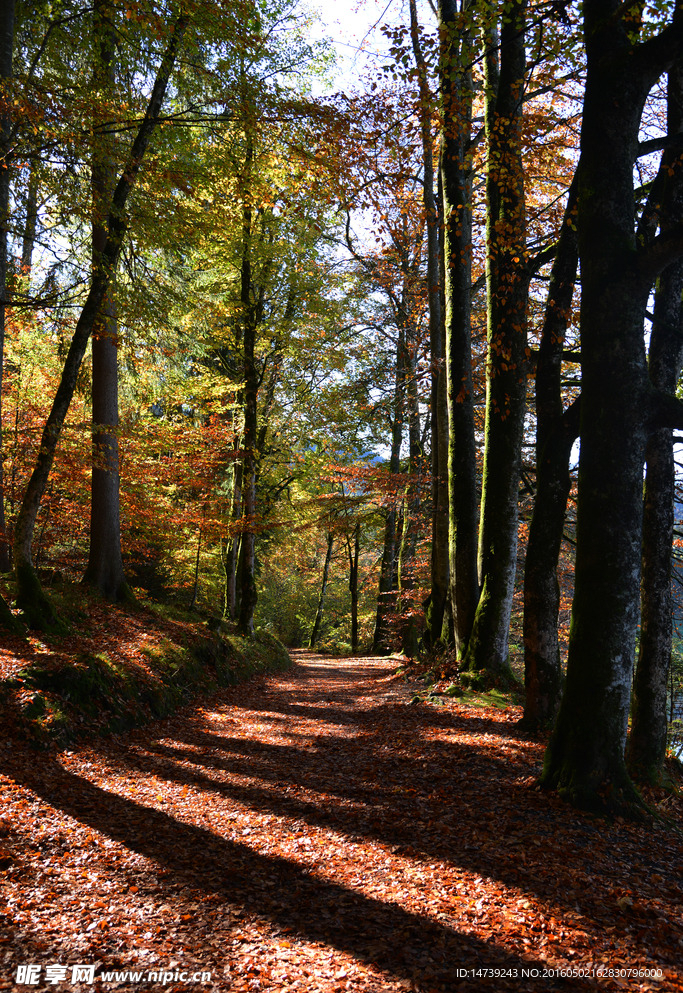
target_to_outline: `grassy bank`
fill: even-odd
[[[81,586],[64,588],[55,599],[59,613],[70,629],[64,636],[4,636],[0,656],[0,731],[5,739],[28,738],[40,743],[63,747],[76,740],[129,729],[157,717],[166,716],[188,701],[260,674],[286,669],[292,663],[284,646],[271,635],[259,632],[253,640],[241,638],[223,622],[209,625],[194,615],[157,605],[111,606],[89,595]]]

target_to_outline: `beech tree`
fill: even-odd
[[[576,177],[570,192],[548,287],[548,297],[537,361],[535,382],[536,438],[536,490],[527,546],[524,577],[525,723],[529,726],[546,726],[555,719],[561,698],[562,672],[558,631],[560,594],[557,570],[570,485],[569,461],[571,449],[578,433],[578,400],[564,411],[562,383],[563,355],[577,272],[578,248],[575,217],[576,207]]]
[[[654,428],[681,422],[678,401],[653,387],[648,379],[643,329],[647,301],[654,278],[683,251],[681,227],[661,231],[648,245],[637,245],[633,168],[639,152],[638,136],[645,101],[653,85],[681,54],[683,35],[678,19],[647,39],[639,40],[640,15],[612,0],[588,0],[583,9],[587,70],[582,123],[577,216],[581,270],[581,330],[582,378],[576,568],[566,685],[554,732],[546,754],[543,781],[578,804],[588,806],[627,806],[637,801],[624,761],[639,604],[643,471],[647,438]]]
[[[628,768],[638,780],[656,783],[661,779],[666,751],[668,678],[671,661],[673,617],[671,562],[674,531],[675,464],[671,429],[659,428],[647,439],[643,529],[641,626],[640,642],[633,686],[631,729],[627,744]],[[664,233],[676,228],[683,216],[683,165],[676,139],[683,127],[683,66],[679,58],[668,73],[667,114],[667,136],[672,143],[664,148],[658,173],[652,183],[638,229],[639,243],[648,244],[659,229]],[[675,393],[683,362],[683,327],[681,305],[683,289],[683,258],[678,258],[663,270],[657,282],[648,357],[648,375],[653,388]],[[681,19],[679,10],[675,15],[675,23]]]
[[[526,372],[528,272],[526,261],[526,212],[522,158],[522,114],[526,59],[524,42],[526,10],[525,0],[516,0],[505,8],[499,28],[496,14],[482,26],[485,50],[485,122],[487,149],[486,184],[487,215],[486,230],[487,328],[488,348],[485,442],[478,552],[478,570],[481,590],[465,656],[465,667],[472,671],[502,672],[508,668],[508,639],[517,556],[518,497],[526,400]]]
[[[448,464],[450,596],[456,652],[461,659],[467,648],[479,595],[477,564],[477,526],[478,504],[472,361],[471,311],[472,277],[472,125],[474,36],[475,28],[468,4],[458,5],[450,0],[441,0],[439,8],[440,58],[439,66],[442,124],[440,167],[444,225],[443,260],[444,264],[445,338],[449,429]]]
[[[14,20],[15,4],[13,0],[3,5],[3,12],[0,18],[0,292],[0,571],[7,572],[10,568],[10,548],[6,531],[4,503],[4,484],[2,430],[2,383],[4,363],[4,349],[8,286],[7,272],[10,183],[11,134],[12,130],[12,85],[13,73],[12,64],[14,33]]]
[[[448,426],[444,331],[441,301],[442,295],[440,257],[441,253],[441,241],[439,234],[440,215],[435,181],[433,123],[433,100],[428,79],[428,68],[424,53],[415,0],[410,0],[410,24],[411,42],[417,69],[421,136],[424,165],[423,198],[426,228],[427,254],[426,272],[429,321],[431,380],[430,407],[430,434],[432,481],[431,570],[431,586],[426,614],[424,638],[427,643],[434,644],[442,639],[444,619],[449,593],[448,516],[448,487],[447,478]],[[446,643],[449,635],[446,627]]]

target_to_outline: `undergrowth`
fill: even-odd
[[[40,744],[52,743],[62,748],[77,739],[128,730],[152,719],[169,715],[186,702],[257,675],[285,669],[292,663],[284,646],[270,634],[258,632],[253,640],[239,637],[223,623],[211,628],[197,616],[166,607],[114,607],[92,598],[80,587],[77,598],[69,589],[58,607],[70,630],[64,635],[44,635],[12,639],[14,655],[27,663],[0,682],[0,713],[4,736],[26,737]]]
[[[396,672],[413,681],[424,683],[424,690],[417,691],[413,698],[414,703],[422,700],[437,703],[444,697],[455,698],[468,705],[504,709],[512,704],[524,704],[524,688],[523,681],[514,669],[496,674],[481,672],[474,673],[461,671],[454,651],[446,651],[417,659],[403,659]]]

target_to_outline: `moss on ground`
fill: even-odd
[[[25,656],[18,645],[17,656],[34,659],[0,683],[0,713],[4,734],[30,738],[36,743],[61,746],[97,735],[124,731],[158,717],[168,716],[185,703],[256,676],[286,669],[292,662],[284,646],[271,635],[258,632],[253,639],[241,639],[222,623],[213,631],[195,615],[180,616],[179,612],[120,607],[85,602],[83,589],[69,612],[66,597],[61,605],[61,615],[71,614],[72,631],[64,636],[52,636],[39,642],[39,654],[28,641]],[[102,650],[94,651],[103,618],[112,618],[111,629],[101,638]]]
[[[417,680],[424,684],[424,689],[416,692],[412,702],[423,700],[438,704],[446,697],[470,706],[504,709],[512,705],[521,706],[524,701],[524,683],[513,669],[505,669],[493,674],[485,671],[473,673],[461,670],[456,660],[448,655],[444,658],[428,658],[423,661],[405,660],[396,672],[411,681]]]

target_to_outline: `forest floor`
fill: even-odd
[[[0,989],[127,990],[155,987],[167,990],[389,992],[646,990],[683,991],[683,833],[683,804],[679,797],[649,796],[670,819],[640,825],[581,814],[537,787],[544,744],[518,731],[519,708],[480,708],[448,699],[441,705],[414,701],[414,688],[395,674],[395,659],[335,658],[297,651],[294,669],[228,689],[141,729],[58,752],[0,738]]]

